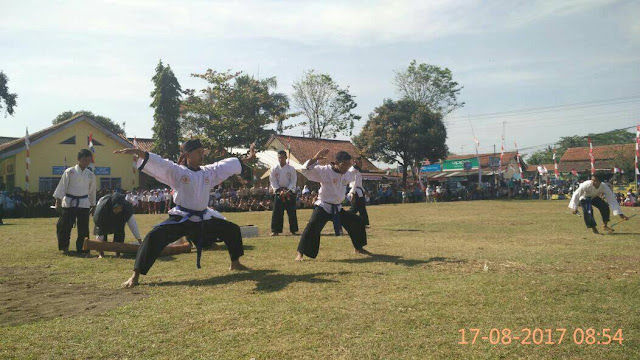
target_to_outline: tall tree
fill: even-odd
[[[83,110],[75,112],[71,111],[66,111],[62,113],[57,116],[52,120],[52,124],[57,124],[70,118],[78,114],[82,113],[96,122],[100,125],[107,129],[116,134],[120,134],[125,135],[125,131],[123,127],[112,120],[110,118],[94,114],[90,111]]]
[[[431,111],[423,105],[410,99],[404,99],[397,101],[385,100],[383,104],[375,109],[359,134],[353,138],[355,145],[361,150],[363,154],[376,160],[388,163],[399,163],[403,170],[403,186],[406,190],[407,170],[409,166],[417,166],[425,158],[434,161],[446,157],[448,150],[446,143],[447,133],[441,114]]]
[[[354,122],[360,120],[361,116],[355,114],[351,111],[358,105],[354,100],[355,96],[351,95],[348,88],[340,88],[329,75],[315,73],[314,69],[306,72],[301,80],[296,81],[293,85],[294,92],[292,97],[295,105],[308,120],[298,124],[309,128],[310,137],[315,138],[329,137],[334,138],[340,133],[351,136],[354,128]]]
[[[151,94],[153,100],[150,106],[154,108],[154,124],[153,128],[154,152],[168,159],[177,160],[180,154],[179,142],[180,132],[180,109],[181,101],[180,99],[182,92],[180,85],[169,65],[164,66],[161,59],[156,67],[156,72],[152,79],[155,87]]]
[[[182,115],[185,132],[203,138],[215,151],[219,152],[232,147],[248,146],[254,142],[258,145],[262,145],[274,131],[267,128],[268,125],[277,124],[280,119],[288,118],[289,101],[284,94],[274,92],[277,86],[276,78],[268,78],[259,80],[239,72],[218,72],[210,69],[204,74],[191,74],[195,77],[208,81],[208,86],[197,93],[192,88],[184,91],[187,96],[182,106]]]
[[[0,71],[0,110],[4,109],[3,108],[3,101],[5,109],[6,107],[5,114],[5,118],[7,115],[13,115],[14,109],[17,105],[16,99],[18,94],[9,92],[8,84],[9,78],[3,73],[5,72]]]
[[[447,68],[443,69],[435,65],[421,63],[417,64],[416,60],[413,60],[407,69],[403,71],[396,72],[393,82],[397,91],[403,98],[407,98],[422,104],[432,111],[446,116],[454,110],[464,106],[464,102],[459,102],[458,97],[463,87],[453,80],[452,72]]]

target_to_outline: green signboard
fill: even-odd
[[[478,170],[478,160],[476,156],[475,158],[448,160],[443,161],[443,170],[466,170],[465,167],[465,163],[470,163],[471,167],[469,170],[474,169]]]

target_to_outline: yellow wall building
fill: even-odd
[[[130,190],[138,186],[139,180],[138,171],[133,172],[133,164],[131,156],[113,154],[113,150],[132,147],[131,143],[101,126],[83,114],[78,114],[70,119],[30,135],[30,142],[29,191],[33,192],[54,190],[65,168],[65,157],[67,167],[75,166],[77,162],[77,153],[82,149],[89,149],[88,140],[91,133],[93,135],[95,167],[95,171],[97,179],[97,189],[113,189],[118,188]],[[0,182],[6,191],[17,187],[26,190],[26,149],[24,137],[0,145]]]

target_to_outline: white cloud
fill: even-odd
[[[551,16],[565,15],[605,5],[611,1],[544,1],[515,4],[511,2],[498,2],[487,5],[480,1],[447,0],[429,1],[412,0],[402,1],[320,1],[316,2],[296,1],[262,1],[256,0],[232,2],[214,1],[173,1],[112,0],[108,1],[66,1],[62,3],[46,1],[14,3],[0,15],[0,29],[11,31],[82,32],[118,36],[153,37],[272,38],[307,43],[326,42],[344,45],[365,45],[390,43],[400,41],[425,41],[453,34],[520,26]]]

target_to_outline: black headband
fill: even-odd
[[[183,143],[183,152],[190,152],[197,149],[202,148],[204,147],[199,139],[190,139]]]

